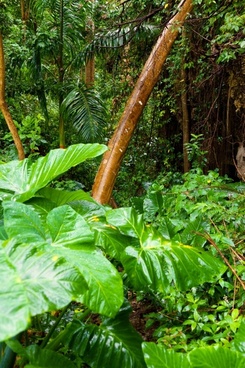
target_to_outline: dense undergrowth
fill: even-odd
[[[77,164],[104,153],[106,146],[96,144],[79,145],[70,146],[67,150],[53,150],[48,155],[35,160],[13,161],[0,165],[1,226],[0,309],[1,331],[1,368],[20,367],[99,367],[117,366],[130,367],[204,367],[204,360],[207,367],[242,367],[244,363],[244,301],[245,277],[244,254],[244,219],[245,185],[220,176],[215,170],[204,175],[198,166],[178,179],[178,184],[172,184],[169,176],[162,176],[150,185],[145,196],[132,199],[132,206],[114,209],[100,205],[81,189],[70,191],[51,183]],[[144,341],[130,322],[131,307],[127,299],[130,292],[136,295],[137,300],[151,305],[151,312],[143,316],[146,322],[146,328],[152,329],[152,342]]]

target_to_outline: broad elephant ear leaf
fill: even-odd
[[[43,252],[41,247],[29,244],[16,244],[12,241],[0,242],[0,322],[1,326],[0,333],[0,342],[7,339],[26,329],[31,320],[32,316],[48,311],[56,310],[65,306],[72,300],[78,298],[86,289],[87,285],[82,275],[65,260],[59,256],[52,256]]]
[[[59,149],[51,150],[46,156],[38,158],[33,164],[27,159],[20,161],[12,161],[12,162],[0,165],[0,200],[13,199],[17,201],[23,202],[33,197],[36,192],[42,188],[43,188],[55,178],[68,170],[72,167],[76,166],[84,161],[98,156],[102,154],[107,150],[106,146],[98,144],[79,144],[70,146],[66,149]]]
[[[76,368],[76,365],[67,357],[66,357],[62,354],[46,349],[42,349],[36,345],[33,345],[28,347],[26,352],[27,358],[28,358],[30,363],[27,365],[25,365],[25,368],[65,368]]]
[[[110,225],[117,227],[121,234],[133,237],[138,239],[138,246],[127,246],[120,256],[120,260],[133,286],[138,290],[147,290],[150,288],[155,291],[167,292],[173,281],[179,290],[186,290],[192,287],[205,282],[212,282],[226,271],[226,267],[220,260],[198,247],[194,247],[169,240],[165,240],[152,226],[144,224],[142,216],[137,214],[132,208],[120,208],[122,209],[111,210],[107,212],[107,219]]]
[[[167,350],[159,346],[154,343],[145,343],[145,342],[142,344],[142,348],[147,368],[172,368],[176,367],[183,368],[190,368],[190,363],[187,354],[179,353],[176,352],[172,350]]]
[[[81,356],[84,362],[86,362],[90,367],[95,368],[121,367],[130,368],[146,368],[141,347],[142,340],[141,336],[135,331],[129,321],[129,313],[131,312],[131,308],[126,302],[114,319],[105,319],[100,325],[90,324],[85,324],[77,320],[74,320],[63,333],[63,343],[67,348],[72,350],[75,354]]]
[[[236,350],[244,354],[245,354],[245,323],[244,319],[241,323],[239,328],[232,343],[232,345],[235,349]]]
[[[54,209],[48,214],[46,227],[51,236],[50,243],[47,247],[47,252],[51,251],[63,257],[75,268],[81,272],[85,279],[88,285],[88,291],[82,294],[78,300],[82,302],[94,312],[109,316],[115,316],[123,302],[123,286],[121,277],[115,268],[100,251],[96,249],[93,243],[94,238],[93,233],[84,218],[70,207],[66,205]]]
[[[191,365],[191,367],[196,368],[243,368],[245,365],[245,359],[244,355],[239,352],[230,350],[230,349],[220,346],[213,346],[211,347],[207,347],[194,349],[193,351],[189,353],[189,357]]]
[[[123,302],[123,288],[121,276],[114,267],[100,251],[96,249],[92,242],[93,234],[84,218],[67,205],[56,208],[49,212],[45,222],[41,220],[32,208],[25,204],[12,201],[3,202],[4,210],[4,221],[6,225],[6,233],[9,238],[0,242],[0,321],[1,325],[0,340],[5,340],[27,328],[31,316],[45,312],[61,308],[73,300],[82,302],[95,312],[110,316],[115,316]]]
[[[52,245],[58,246],[69,246],[73,244],[82,244],[80,243],[88,244],[93,243],[94,239],[94,235],[86,221],[83,218],[83,217],[76,212],[68,205],[65,205],[60,207],[54,208],[48,215],[46,220],[48,229],[51,236],[52,241]]]
[[[99,205],[90,195],[90,194],[82,190],[68,191],[64,190],[60,190],[49,187],[47,187],[42,189],[38,192],[38,196],[44,197],[59,206],[72,202],[77,201],[87,201],[95,204],[102,207],[102,205]]]

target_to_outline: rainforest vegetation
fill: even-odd
[[[243,0],[107,0],[0,0],[0,327],[0,368],[163,368],[241,368],[245,366],[245,48],[245,13]]]

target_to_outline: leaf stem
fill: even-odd
[[[234,275],[241,285],[244,291],[245,289],[245,285],[244,283],[239,276],[236,271],[231,265],[227,259],[223,254],[219,248],[218,247],[214,240],[212,239],[210,235],[206,233],[204,236],[209,243],[215,248],[223,260]]]
[[[60,322],[64,315],[67,311],[70,306],[71,303],[70,303],[65,307],[63,308],[59,316],[54,324],[51,328],[49,332],[45,337],[42,342],[40,346],[42,349],[45,348],[53,334]]]

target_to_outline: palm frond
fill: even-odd
[[[87,88],[83,85],[79,85],[72,89],[71,91],[64,100],[61,107],[61,111],[64,121],[71,122],[75,128],[81,135],[82,139],[84,143],[91,143],[100,141],[103,134],[103,129],[106,124],[107,115],[105,107],[99,95],[95,90],[91,88]]]
[[[159,28],[154,25],[148,23],[146,24],[142,24],[139,26],[132,26],[126,25],[120,28],[114,30],[97,32],[94,36],[93,40],[90,43],[86,44],[85,48],[79,53],[74,61],[78,66],[81,60],[87,60],[91,55],[95,54],[99,54],[111,52],[115,52],[115,50],[123,49],[126,44],[132,41],[139,43],[141,41],[150,41],[158,37],[160,31]]]

